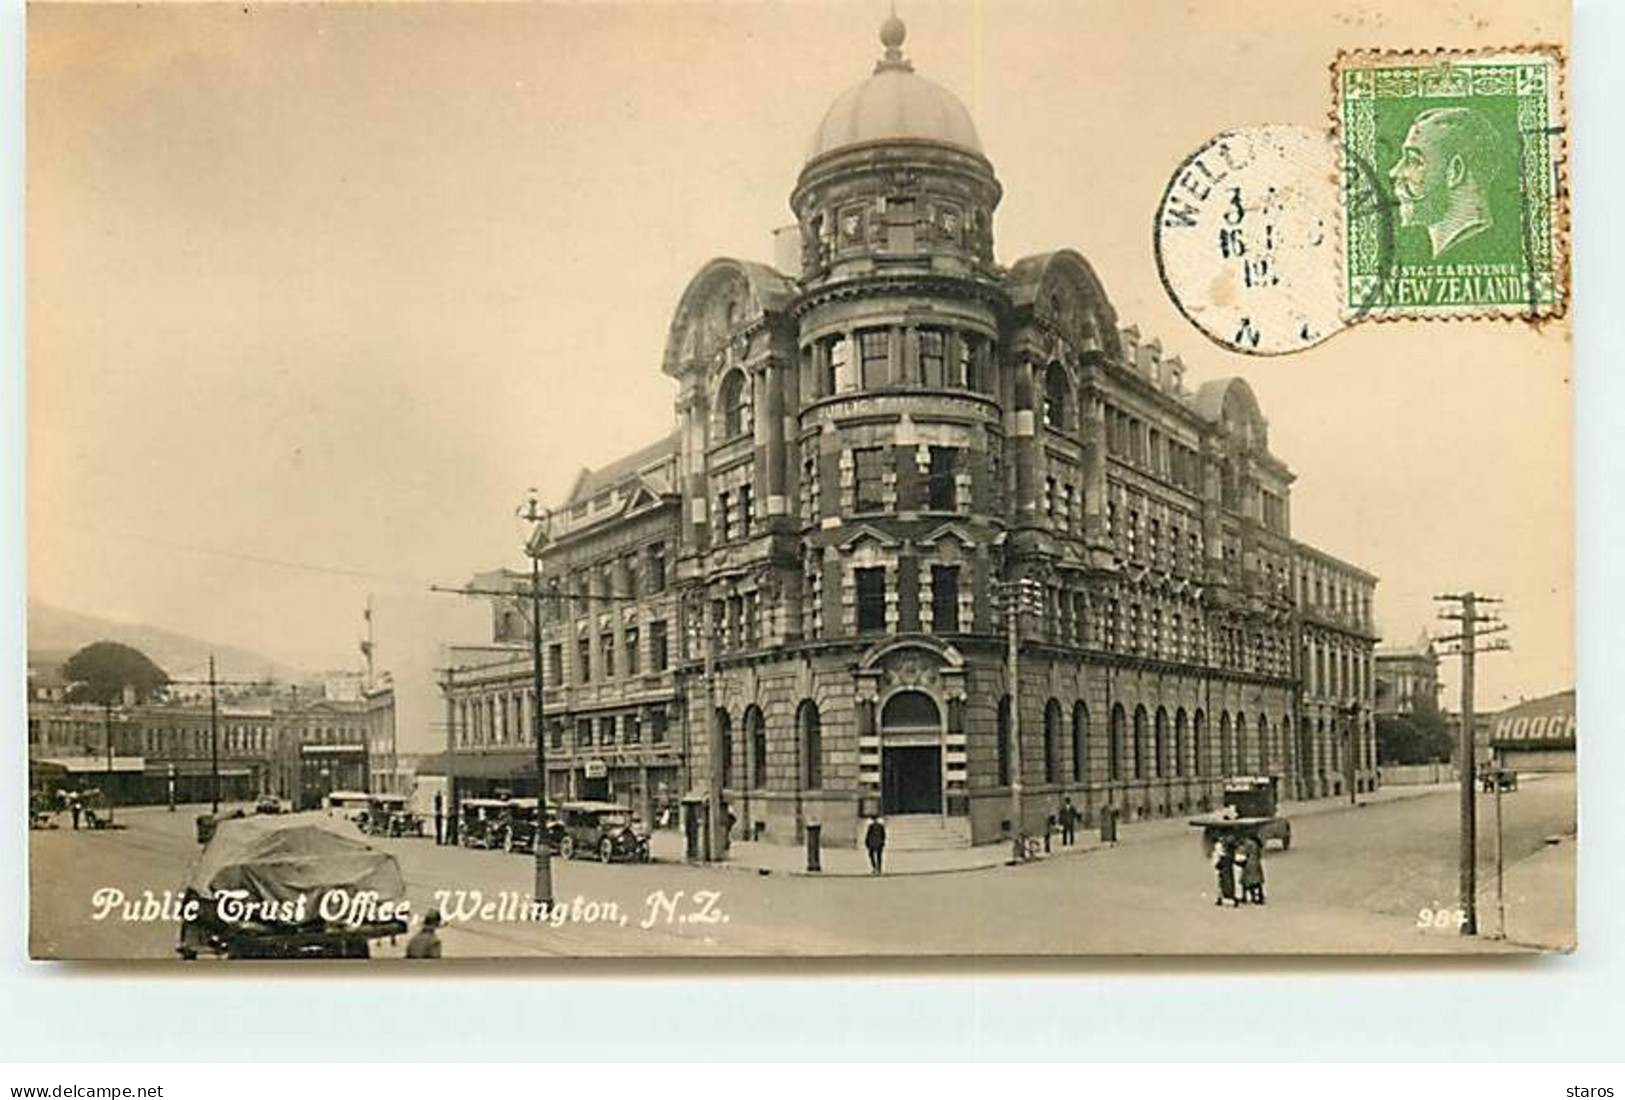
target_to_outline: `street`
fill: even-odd
[[[1295,818],[1292,850],[1268,852],[1266,907],[1215,908],[1213,875],[1192,829],[1174,821],[1131,825],[1116,848],[1055,855],[1036,864],[937,874],[818,878],[665,862],[643,865],[554,860],[555,893],[567,921],[542,925],[486,905],[530,890],[533,860],[523,855],[439,847],[421,838],[372,840],[399,857],[415,914],[436,903],[447,908],[446,956],[691,956],[1372,953],[1507,951],[1566,945],[1562,939],[1498,943],[1494,907],[1481,908],[1479,939],[1418,918],[1457,906],[1457,802],[1453,791],[1435,792],[1354,808],[1324,808]],[[173,958],[177,926],[165,921],[92,920],[92,894],[112,886],[131,899],[178,889],[198,848],[192,835],[196,806],[169,812],[160,807],[121,811],[119,832],[75,832],[67,827],[32,833],[31,946],[35,956],[70,958]],[[1573,776],[1535,778],[1504,798],[1506,857],[1511,882],[1525,861],[1567,859],[1570,870],[1554,879],[1572,891],[1574,844],[1548,849],[1548,837],[1572,837],[1576,820]],[[1480,886],[1494,891],[1493,811],[1489,800],[1480,801]],[[1508,914],[1558,901],[1508,890]],[[405,941],[375,943],[374,956],[401,955]]]

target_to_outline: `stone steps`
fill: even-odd
[[[944,817],[937,814],[907,814],[903,815],[889,815],[884,818],[887,835],[887,850],[892,851],[913,851],[967,848],[971,846],[970,818],[961,816]]]

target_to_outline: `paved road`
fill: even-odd
[[[1215,909],[1212,876],[1193,831],[1160,825],[1130,826],[1118,848],[1056,858],[1038,864],[952,874],[855,879],[816,879],[669,864],[605,866],[590,862],[555,863],[556,897],[582,903],[560,927],[500,918],[453,921],[444,934],[447,956],[922,954],[1455,952],[1512,948],[1417,926],[1418,910],[1453,906],[1456,893],[1456,800],[1451,794],[1435,795],[1302,817],[1296,822],[1293,848],[1267,858],[1269,906]],[[177,888],[197,848],[191,837],[192,813],[143,810],[122,814],[130,828],[114,833],[55,831],[33,833],[32,943],[35,953],[68,957],[173,957],[173,922],[90,921],[91,895],[98,886],[115,886],[131,896]],[[524,856],[436,847],[424,839],[378,840],[400,856],[415,909],[443,900],[442,889],[470,904],[530,890],[532,864]],[[1546,837],[1574,832],[1575,794],[1572,776],[1530,781],[1504,801],[1509,866],[1543,848]],[[1494,868],[1488,808],[1482,811],[1480,875],[1487,881]],[[375,954],[400,954],[401,945],[382,943]]]

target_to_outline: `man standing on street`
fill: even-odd
[[[1074,844],[1075,840],[1076,827],[1079,815],[1069,796],[1063,799],[1063,804],[1060,814],[1061,840],[1062,846],[1070,846]]]
[[[878,875],[882,873],[883,852],[886,839],[886,831],[882,820],[878,815],[872,817],[865,834],[865,844],[868,854],[872,874]]]
[[[444,844],[443,830],[444,826],[443,813],[443,797],[441,792],[436,791],[433,798],[433,813],[436,845],[440,846]]]

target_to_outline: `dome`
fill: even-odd
[[[808,161],[842,148],[874,142],[902,140],[922,140],[951,145],[981,156],[983,152],[970,114],[961,101],[947,89],[916,74],[899,49],[906,33],[901,21],[893,16],[882,26],[881,39],[887,51],[869,78],[837,97],[815,133],[808,154]]]

